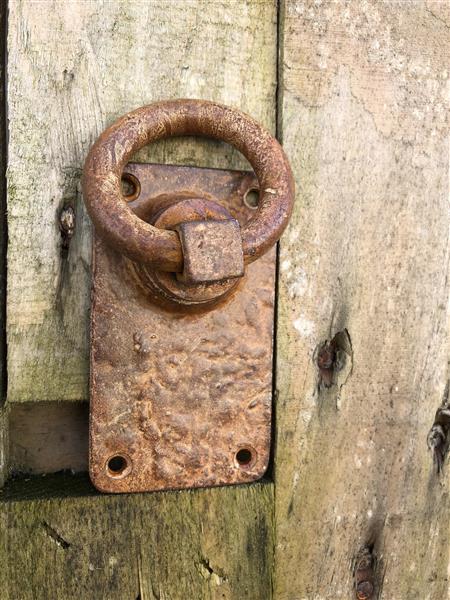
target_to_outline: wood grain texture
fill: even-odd
[[[19,0],[9,3],[9,119],[8,214],[10,233],[8,256],[8,335],[9,403],[87,400],[89,283],[90,275],[90,227],[80,198],[80,173],[88,148],[104,127],[131,109],[163,98],[194,97],[216,100],[245,110],[273,131],[275,123],[276,65],[276,6],[274,0],[234,2],[201,0],[169,0],[141,2]],[[269,484],[181,493],[125,496],[80,495],[71,490],[62,490],[58,476],[53,483],[57,494],[44,500],[34,497],[33,480],[24,481],[15,495],[5,493],[0,512],[1,599],[157,600],[269,599],[271,592],[273,486]],[[184,140],[160,144],[139,156],[157,161],[240,168],[247,165],[234,151],[217,143]],[[60,210],[69,204],[76,210],[76,226],[67,257],[63,256],[58,220]],[[15,436],[30,434],[19,429],[25,422],[16,423]],[[50,476],[42,478],[45,490],[50,484]]]
[[[4,407],[0,407],[0,490],[5,482],[7,478],[9,470],[9,441],[8,418],[7,411]]]
[[[25,501],[11,500],[0,502],[0,584],[2,600],[69,600],[98,598],[104,600],[242,600],[261,600],[269,598],[272,551],[272,524],[268,517],[273,500],[273,486],[265,484],[235,487],[228,490],[228,502],[224,502],[223,489],[205,490],[201,493],[187,492],[106,496],[75,494],[74,489],[63,490],[60,477],[55,482],[60,497],[29,499]],[[61,497],[64,491],[71,497]]]
[[[275,123],[276,57],[276,6],[274,0],[246,1],[238,4],[224,0],[168,0],[143,2],[51,1],[18,0],[10,4],[8,44],[9,58],[8,100],[9,104],[8,212],[10,236],[8,254],[9,295],[8,308],[8,336],[9,402],[87,399],[89,283],[90,277],[90,228],[80,197],[80,173],[89,147],[103,129],[121,115],[141,105],[165,98],[192,97],[215,100],[243,109],[272,130]],[[158,161],[231,167],[244,166],[243,160],[227,146],[197,141],[161,143],[142,156]],[[58,214],[65,205],[72,205],[76,211],[76,227],[67,258],[62,258]]]
[[[73,402],[50,402],[34,403],[16,403],[11,405],[8,416],[9,444],[8,469],[11,474],[43,474],[53,473],[63,470],[69,470],[73,472],[88,472],[88,434],[89,404]]]
[[[3,2],[0,6],[0,489],[3,484],[7,470],[7,434],[5,402],[6,398],[7,375],[6,364],[6,260],[7,238],[6,181],[7,141],[6,118],[6,44],[7,4]]]
[[[376,559],[376,589],[372,597],[392,600],[449,598],[448,572],[450,561],[448,465],[440,479],[434,472],[426,439],[437,408],[441,405],[449,375],[449,140],[448,136],[449,88],[448,56],[450,16],[447,4],[435,2],[333,2],[285,0],[282,18],[283,39],[280,124],[285,148],[293,163],[299,191],[295,214],[281,244],[277,384],[279,395],[277,410],[275,599],[280,600],[317,600],[355,597],[352,572],[355,556],[361,547],[370,546]],[[343,355],[346,364],[329,390],[319,383],[316,352],[325,341],[347,329],[351,345]]]

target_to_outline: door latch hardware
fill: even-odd
[[[294,181],[280,144],[245,114],[210,102],[184,100],[159,103],[131,112],[101,134],[86,160],[82,192],[95,227],[91,324],[90,477],[98,489],[109,492],[147,491],[241,483],[259,479],[267,469],[270,447],[275,254],[274,245],[286,225],[292,209]],[[176,135],[202,135],[232,142],[250,161],[256,173],[163,165],[127,163],[133,154],[148,142]],[[259,203],[254,209],[245,199],[252,190],[259,190]]]

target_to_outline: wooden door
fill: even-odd
[[[0,362],[5,401],[0,412],[0,470],[5,483],[1,497],[0,598],[7,600],[76,599],[139,600],[315,600],[356,597],[355,566],[363,551],[373,561],[365,576],[371,598],[390,600],[450,598],[448,467],[438,474],[426,442],[437,410],[448,402],[449,324],[448,280],[449,196],[449,3],[418,0],[409,2],[298,0],[10,0],[2,5],[3,56],[0,117],[2,174],[0,182],[2,236],[0,286],[4,328]],[[102,495],[94,491],[87,478],[88,329],[91,231],[80,193],[80,174],[89,146],[106,126],[127,111],[158,99],[193,97],[216,100],[247,111],[280,138],[291,161],[298,189],[293,219],[280,244],[276,347],[274,461],[264,480],[247,486],[152,494]],[[246,167],[245,161],[227,146],[205,141],[173,141],[160,144],[139,155],[141,160],[231,168]],[[76,212],[75,230],[67,251],[60,228],[61,211],[69,206]],[[448,428],[444,418],[441,449],[445,455]]]

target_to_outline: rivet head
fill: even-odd
[[[59,224],[61,235],[63,249],[68,249],[70,241],[74,234],[76,217],[75,212],[72,206],[65,206],[61,211],[59,217]]]
[[[371,582],[367,581],[363,581],[359,583],[358,582],[356,593],[358,600],[369,600],[372,596],[374,589],[373,585]]]

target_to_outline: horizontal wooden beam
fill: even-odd
[[[271,594],[273,484],[264,483],[228,488],[226,503],[223,488],[185,492],[121,495],[99,495],[90,485],[86,476],[75,476],[59,474],[14,481],[7,486],[0,497],[0,587],[4,600],[47,600],[51,598],[90,600],[94,598],[113,600],[159,600],[181,598],[200,600],[238,599],[269,599]]]

